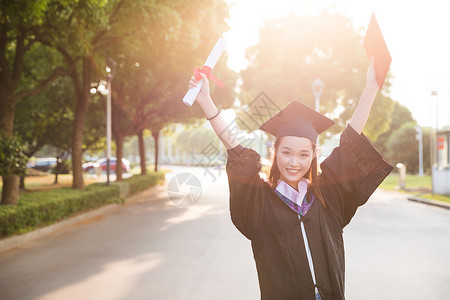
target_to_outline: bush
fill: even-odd
[[[72,170],[71,168],[71,164],[69,162],[65,161],[61,161],[61,162],[57,164],[51,168],[51,173],[54,174],[58,173],[59,174],[70,174]]]
[[[0,205],[0,238],[10,235],[24,233],[69,217],[77,213],[87,211],[107,204],[116,203],[123,203],[123,197],[134,194],[155,185],[160,181],[164,179],[164,173],[152,173],[147,175],[139,175],[126,179],[121,182],[115,182],[108,186],[103,183],[98,183],[87,186],[85,191],[76,190],[69,188],[61,188],[39,192],[20,195],[17,206],[10,206]]]
[[[160,172],[152,173],[144,175],[136,175],[126,179],[120,182],[114,182],[113,185],[119,186],[121,196],[126,196],[135,194],[157,184],[160,181],[164,179],[164,173]]]
[[[90,210],[106,204],[117,203],[122,203],[123,199],[120,196],[120,192],[118,186],[106,186],[103,184],[94,184],[87,187],[85,191],[74,190],[70,188],[63,188],[40,192],[21,195],[17,206],[0,206],[0,237],[2,237],[16,233],[22,233],[36,229],[36,228],[50,224],[68,217],[75,213]]]
[[[11,137],[7,137],[0,133],[0,176],[7,177],[13,174],[20,175],[24,175],[26,171],[27,158],[23,151],[23,146],[22,142],[20,138],[16,136]]]

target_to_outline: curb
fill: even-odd
[[[414,196],[409,196],[406,198],[410,201],[417,202],[429,205],[440,207],[446,209],[450,209],[450,204],[443,202],[435,200],[422,198]]]
[[[102,215],[110,214],[121,207],[131,204],[144,197],[150,197],[160,192],[165,185],[165,184],[157,184],[157,185],[126,198],[124,204],[111,204],[71,217],[67,219],[39,229],[20,235],[13,236],[1,239],[0,242],[0,252],[1,252],[20,246],[20,245],[37,239],[67,228],[78,224],[84,221],[96,218]]]

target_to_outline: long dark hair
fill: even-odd
[[[308,192],[307,197],[311,200],[311,189],[314,197],[318,199],[321,203],[324,208],[326,208],[326,204],[320,189],[319,186],[318,165],[317,156],[315,155],[312,161],[309,169],[304,176],[304,178],[308,179],[311,183],[308,188]],[[269,173],[268,178],[270,186],[275,190],[277,186],[278,182],[280,178],[280,173],[279,169],[277,165],[277,152],[281,139],[277,138],[274,144],[274,150],[273,161]],[[316,146],[314,142],[312,142],[313,148],[313,152],[315,152]]]

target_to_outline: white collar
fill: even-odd
[[[307,192],[307,188],[310,183],[308,179],[302,178],[298,183],[298,191],[297,191],[283,180],[278,180],[276,191],[277,191],[290,200],[294,202],[298,205],[301,206],[304,198]]]

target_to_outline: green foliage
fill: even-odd
[[[22,137],[27,149],[26,154],[30,157],[44,145],[50,145],[61,150],[66,150],[70,149],[70,138],[72,129],[73,115],[74,92],[69,78],[63,77],[55,80],[41,93],[22,99],[16,106],[16,116],[14,122],[14,133]]]
[[[7,22],[16,26],[19,27],[18,24],[35,24],[37,25],[42,24],[44,13],[50,0],[33,1],[23,0],[17,0],[13,1],[2,1],[1,3],[0,18],[2,22]]]
[[[20,82],[16,90],[16,94],[22,91],[30,90],[39,85],[54,72],[54,70],[62,66],[64,62],[61,54],[55,49],[37,42],[33,38],[29,49],[24,56],[23,61],[24,68],[22,74]],[[64,99],[73,94],[72,89],[63,81],[56,79],[46,86],[52,86],[63,85],[66,93],[64,96],[63,92],[58,92]],[[54,88],[50,93],[46,90],[44,93],[53,98],[51,93],[56,93]]]
[[[113,82],[114,89],[113,100],[123,113],[120,124],[125,135],[136,133],[138,129],[147,128],[156,132],[172,122],[191,122],[200,117],[204,117],[199,106],[189,107],[182,105],[181,100],[187,90],[186,86],[193,68],[202,65],[205,59],[220,35],[229,28],[225,21],[228,16],[228,8],[226,2],[221,0],[209,1],[198,0],[187,3],[183,1],[163,1],[152,7],[146,7],[152,12],[146,21],[152,24],[142,32],[138,32],[135,41],[128,43],[122,43],[108,53],[119,63],[116,77]],[[223,107],[229,107],[234,100],[237,75],[226,67],[226,55],[219,60],[213,73],[226,83],[223,89],[212,87],[212,96],[216,98],[216,103]],[[202,7],[201,11],[194,12],[186,7]]]
[[[372,141],[376,141],[380,136],[382,134],[388,131],[393,118],[394,102],[391,98],[386,96],[379,92],[373,104],[372,109],[367,122],[364,128],[363,133]]]
[[[178,148],[183,152],[194,154],[198,154],[204,150],[210,143],[214,143],[215,147],[222,147],[219,139],[215,133],[210,129],[202,126],[194,129],[181,131],[176,137],[174,146]]]
[[[8,67],[13,69],[13,64],[17,49],[19,45],[17,41],[20,39],[24,39],[28,41],[31,41],[36,37],[30,29],[39,27],[43,24],[44,16],[47,9],[49,0],[37,1],[21,0],[9,1],[1,0],[0,19],[0,24],[4,25],[7,28],[8,42],[5,48],[0,50],[0,53],[5,50],[4,54],[8,61]]]
[[[67,161],[60,161],[60,162],[55,165],[55,166],[51,168],[51,173],[54,174],[70,174],[71,170],[71,164]]]
[[[106,139],[106,99],[102,96],[97,95],[92,98],[88,112],[87,111],[83,135],[83,151],[88,150],[93,152],[103,150],[105,149]]]
[[[0,237],[27,232],[69,217],[77,213],[90,210],[107,204],[116,203],[123,203],[123,198],[141,191],[155,185],[164,179],[164,173],[152,173],[147,175],[134,176],[121,182],[114,182],[111,186],[107,186],[103,183],[94,184],[87,186],[85,191],[76,190],[68,188],[62,188],[46,191],[20,195],[17,206],[0,205]]]
[[[388,130],[381,134],[374,143],[375,148],[392,164],[394,165],[400,162],[406,164],[407,168],[407,172],[412,173],[418,172],[419,164],[418,140],[416,138],[416,134],[415,127],[417,124],[412,115],[409,109],[394,100],[391,122]],[[428,128],[423,128],[423,165],[425,174],[430,172],[430,136]]]
[[[394,101],[393,106],[393,111],[391,115],[391,121],[388,129],[375,140],[374,144],[378,151],[384,154],[388,152],[387,143],[388,139],[405,123],[414,122],[415,124],[415,121],[410,110],[396,101]]]
[[[409,173],[417,173],[419,168],[419,157],[418,142],[416,139],[415,122],[409,122],[404,124],[391,135],[387,141],[386,144],[387,151],[385,155],[387,160],[394,165],[400,162],[406,164],[408,174]],[[429,172],[430,162],[429,130],[425,129],[423,133],[423,162],[424,172]]]
[[[26,166],[28,159],[24,153],[22,143],[19,137],[14,136],[10,138],[5,137],[3,134],[0,134],[0,174],[3,178],[13,174],[20,175],[25,175]]]

